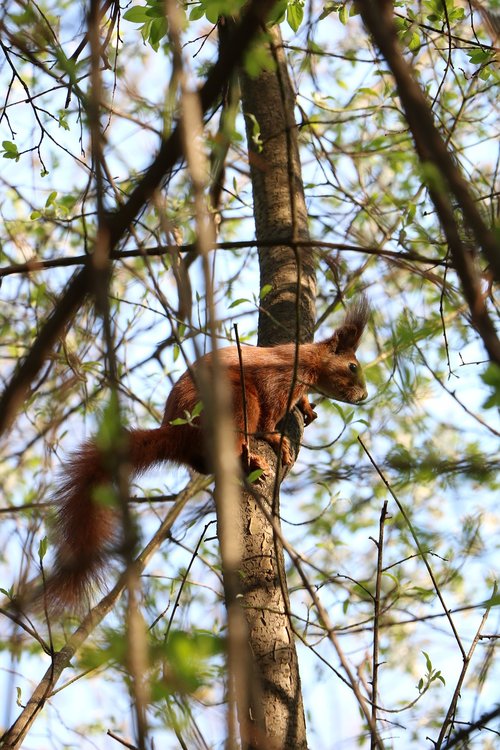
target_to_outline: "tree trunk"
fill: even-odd
[[[264,298],[259,321],[259,345],[268,346],[283,342],[312,340],[315,316],[315,281],[313,255],[310,250],[304,251],[294,242],[309,239],[294,112],[294,95],[287,69],[279,29],[271,30],[271,51],[277,64],[275,72],[264,71],[254,80],[243,74],[241,78],[243,108],[246,120],[257,239],[276,239],[279,245],[259,248],[261,288],[268,285],[272,288]],[[257,484],[257,496],[244,493],[241,508],[244,533],[242,555],[242,590],[250,643],[259,684],[250,719],[261,726],[255,726],[250,742],[244,740],[247,732],[242,733],[244,747],[271,750],[306,750],[307,741],[297,656],[292,625],[282,546],[272,524],[279,528],[279,494],[274,475]],[[293,413],[285,428],[298,449],[303,428],[302,415]],[[276,456],[267,444],[260,442],[258,448],[265,456],[271,466],[276,466]],[[256,121],[260,130],[261,150],[252,138]]]
[[[263,300],[259,323],[259,345],[268,346],[291,341],[311,341],[314,333],[316,284],[313,252],[293,245],[301,240],[309,240],[307,215],[298,146],[297,129],[294,117],[295,96],[288,73],[279,27],[275,27],[271,32],[271,51],[276,64],[276,71],[264,71],[256,78],[241,76],[243,111],[246,123],[249,156],[254,202],[254,211],[257,239],[283,241],[273,247],[259,247],[259,255],[261,288],[270,284],[271,290]],[[256,122],[260,131],[261,151],[253,136]]]

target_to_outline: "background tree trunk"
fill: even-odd
[[[287,243],[309,239],[306,209],[294,116],[294,94],[286,65],[279,28],[271,30],[271,51],[276,63],[276,70],[262,72],[257,79],[241,76],[243,109],[246,122],[257,240],[278,240],[277,246],[259,248],[261,290],[267,284],[272,288],[265,297],[259,319],[259,345],[268,346],[283,342],[312,340],[315,316],[315,279],[313,255],[310,250],[304,251]],[[285,572],[283,549],[272,523],[279,526],[279,486],[273,475],[258,485],[258,497],[244,493],[241,508],[244,533],[242,555],[242,586],[251,650],[254,656],[259,680],[258,705],[252,705],[252,714],[261,720],[263,733],[255,732],[251,747],[303,749],[307,747],[306,732],[299,673]],[[288,420],[287,430],[298,448],[304,424],[299,414]],[[276,456],[266,443],[260,443],[259,447],[272,467],[276,465]],[[260,132],[259,147],[254,139],[256,123]]]

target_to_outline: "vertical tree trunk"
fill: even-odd
[[[248,147],[254,202],[254,211],[257,239],[283,241],[273,247],[259,247],[261,286],[270,285],[271,289],[263,301],[259,324],[259,345],[266,346],[292,341],[311,341],[314,333],[316,285],[313,252],[293,245],[300,240],[309,240],[307,215],[298,146],[297,129],[294,117],[295,96],[287,69],[279,26],[271,30],[271,49],[276,65],[276,71],[265,71],[253,79],[245,75],[241,77],[243,110],[246,122]],[[253,137],[255,120],[260,130],[261,151]]]
[[[276,246],[259,248],[261,286],[270,285],[271,290],[265,297],[259,320],[259,345],[268,346],[283,342],[312,340],[315,316],[315,279],[312,252],[302,250],[293,243],[309,239],[294,112],[294,95],[287,69],[279,28],[271,31],[271,50],[277,64],[274,72],[265,71],[255,79],[241,75],[243,110],[246,118],[257,240],[278,240]],[[259,497],[244,493],[241,507],[244,532],[242,555],[242,589],[250,642],[259,684],[250,719],[256,723],[249,742],[243,734],[244,747],[271,750],[306,750],[307,741],[297,657],[292,626],[282,546],[268,517],[279,527],[279,494],[273,475],[257,486]],[[303,427],[300,414],[287,421],[287,432],[298,447]],[[259,447],[272,467],[276,465],[276,456],[267,444],[260,442]],[[260,130],[261,151],[252,138],[256,121]]]

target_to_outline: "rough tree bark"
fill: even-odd
[[[259,248],[261,288],[268,284],[272,289],[264,298],[259,320],[259,345],[268,346],[283,342],[312,340],[315,316],[315,276],[312,250],[301,250],[295,243],[309,238],[294,111],[294,94],[288,73],[279,27],[270,32],[272,54],[276,63],[276,70],[262,72],[256,80],[242,74],[241,79],[243,109],[246,120],[257,240],[277,240],[276,246]],[[249,742],[243,735],[244,747],[253,748],[306,750],[307,742],[299,673],[286,581],[283,548],[272,526],[279,525],[279,484],[271,475],[258,485],[258,497],[244,493],[241,506],[244,535],[242,542],[242,590],[251,650],[254,656],[260,690],[252,694],[251,719],[256,725]],[[298,449],[303,427],[301,415],[294,414],[285,427]],[[260,442],[258,448],[272,466],[276,466],[276,456],[267,444]],[[252,138],[256,121],[260,130],[261,149]]]

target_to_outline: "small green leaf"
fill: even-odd
[[[193,409],[191,416],[194,418],[199,416],[203,410],[204,406],[202,402],[198,401]]]
[[[57,191],[52,191],[49,195],[46,201],[45,206],[47,208],[55,203],[55,200],[57,196]]]
[[[15,143],[5,140],[3,141],[2,142],[2,146],[5,151],[10,153],[17,154],[18,152],[17,146]]]
[[[126,11],[122,16],[124,19],[133,23],[144,23],[148,20],[147,11],[147,7],[143,6],[134,6]]]
[[[431,673],[433,668],[432,665],[432,663],[429,656],[427,652],[423,651],[422,652],[426,661],[426,668],[429,673]]]
[[[249,483],[253,483],[257,481],[263,474],[264,473],[262,469],[255,469],[247,476],[247,480]]]
[[[40,560],[43,560],[47,552],[48,545],[48,541],[47,537],[43,537],[39,543],[38,554]]]
[[[467,56],[469,57],[469,61],[474,65],[478,65],[486,63],[490,61],[492,53],[490,51],[481,49],[477,49],[470,51],[466,51]]]
[[[268,20],[268,24],[271,26],[282,23],[284,20],[286,15],[287,5],[288,5],[287,0],[279,0],[273,7]]]
[[[268,284],[265,284],[261,289],[259,295],[260,300],[263,300],[268,294],[272,289],[272,285]]]
[[[420,48],[421,44],[421,40],[419,35],[415,30],[411,35],[410,39],[407,42],[408,49],[413,52],[417,51]]]
[[[248,302],[249,302],[249,300],[244,298],[240,298],[234,301],[230,304],[228,309],[234,308],[235,307],[243,303]]]
[[[295,1],[288,5],[286,16],[287,21],[289,25],[294,32],[297,32],[302,22],[304,14],[304,10],[303,3],[299,1]]]
[[[483,606],[488,609],[492,607],[500,606],[500,594],[496,594],[489,599],[484,601]]]
[[[151,45],[156,50],[162,38],[166,36],[168,29],[168,25],[166,20],[163,16],[162,18],[155,18],[152,23],[149,38]]]
[[[199,19],[203,17],[205,13],[205,9],[203,5],[200,4],[195,6],[191,9],[189,16],[189,20],[194,21]]]
[[[320,15],[319,20],[322,20],[333,12],[338,12],[341,6],[339,2],[332,2],[328,0],[327,1],[324,6],[322,13]]]
[[[189,423],[189,420],[182,418],[180,418],[180,417],[170,421],[169,423],[174,426],[184,425]]]
[[[30,215],[30,219],[33,220],[35,220],[41,217],[42,215],[42,213],[38,210],[33,210]]]
[[[260,126],[256,117],[252,113],[248,113],[246,116],[252,124],[251,140],[256,147],[259,152],[262,151],[263,144],[262,143]]]
[[[349,13],[347,5],[347,3],[345,3],[340,7],[339,12],[339,18],[340,22],[345,26],[347,22],[349,17]]]
[[[165,13],[164,8],[160,5],[154,5],[146,10],[146,16],[149,18],[165,18]]]
[[[9,141],[5,140],[1,143],[4,150],[3,157],[7,159],[12,159],[18,161],[20,156],[16,144]]]

